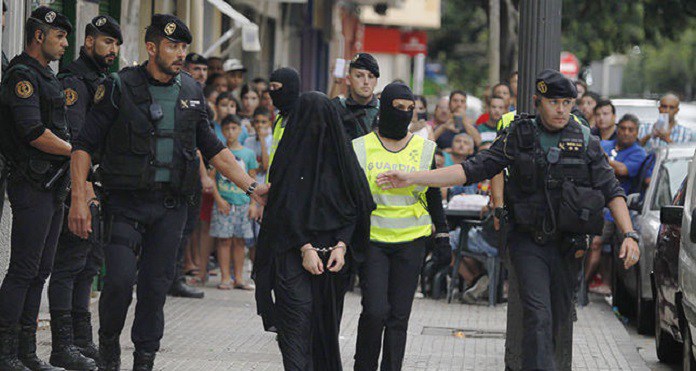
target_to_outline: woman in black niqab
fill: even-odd
[[[277,332],[285,370],[342,370],[338,338],[344,298],[348,285],[348,269],[352,259],[360,259],[369,239],[369,215],[375,207],[367,182],[354,153],[345,137],[338,111],[324,94],[315,92],[302,94],[288,116],[285,132],[280,142],[269,172],[270,191],[257,246],[254,273],[257,286],[256,296],[258,312],[262,316],[265,330]],[[323,253],[312,249],[334,248],[331,252]],[[342,260],[348,263],[340,268]]]

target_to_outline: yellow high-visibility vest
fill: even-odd
[[[266,174],[266,182],[268,182],[268,178],[270,173],[270,169],[275,155],[275,153],[282,138],[285,130],[285,126],[283,124],[283,118],[279,113],[276,118],[275,122],[273,126],[273,137],[271,149],[269,159],[269,170]]]
[[[366,175],[374,201],[378,207],[371,213],[370,240],[385,243],[399,243],[412,241],[418,238],[432,235],[432,221],[427,208],[427,202],[425,198],[427,187],[421,186],[410,186],[406,188],[385,190],[381,189],[376,183],[377,176],[385,171],[394,170],[413,172],[430,169],[433,161],[436,144],[432,141],[413,135],[406,147],[398,152],[391,152],[384,147],[376,133],[374,132],[353,140],[353,147],[362,168]]]

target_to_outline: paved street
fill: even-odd
[[[260,319],[255,313],[253,292],[216,290],[212,285],[206,289],[206,298],[202,300],[169,298],[165,309],[167,325],[161,351],[156,362],[156,370],[274,370],[283,369],[274,334],[263,332]],[[505,305],[494,308],[451,304],[424,299],[416,299],[409,329],[409,335],[404,370],[503,370]],[[579,310],[574,342],[574,370],[649,370],[626,329],[612,314],[609,307],[601,301],[596,301],[588,307]],[[346,369],[351,369],[360,306],[358,294],[348,294],[341,334],[342,354]],[[50,350],[50,335],[46,325],[39,335],[41,357],[48,357]],[[132,348],[128,331],[121,339],[124,350],[124,369],[130,368]],[[133,321],[129,316],[128,325]]]

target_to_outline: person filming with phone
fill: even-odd
[[[662,97],[660,100],[658,108],[660,114],[656,123],[651,123],[641,124],[639,132],[640,143],[649,152],[657,148],[673,143],[682,143],[694,141],[693,131],[677,123],[676,116],[679,111],[680,99],[675,94],[669,93]]]
[[[367,53],[357,53],[350,62],[349,66],[348,75],[343,78],[335,77],[335,85],[337,86],[344,82],[348,88],[348,97],[336,97],[332,99],[332,102],[340,114],[345,131],[350,140],[354,139],[372,132],[379,110],[379,102],[374,93],[380,73],[378,64],[375,58],[371,55]]]
[[[474,121],[466,116],[467,102],[467,93],[461,90],[455,90],[450,93],[449,100],[449,109],[451,113],[451,117],[447,122],[436,127],[434,131],[434,137],[439,148],[445,150],[450,148],[455,135],[464,132],[473,137],[476,148],[481,145],[481,137],[478,131],[474,126]]]

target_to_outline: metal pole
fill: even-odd
[[[500,4],[500,0],[489,0],[489,85],[492,87],[500,81]]]
[[[518,113],[535,113],[533,101],[535,78],[538,73],[544,69],[549,68],[558,69],[560,65],[561,14],[562,0],[521,0],[520,5],[519,42],[519,54]],[[509,257],[505,258],[510,273],[509,282],[507,327],[505,363],[508,370],[520,370],[522,365],[522,310],[519,294],[519,287],[514,271],[509,263]],[[556,366],[558,370],[571,370],[572,356],[572,322],[570,318],[554,336],[556,340]]]

